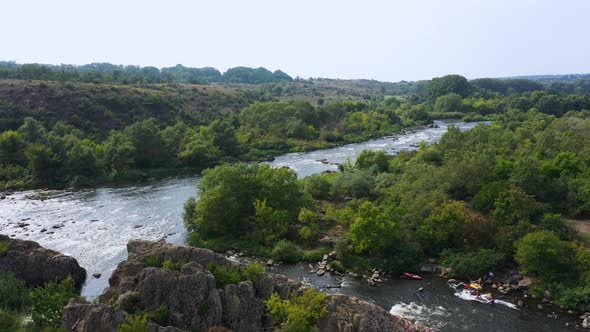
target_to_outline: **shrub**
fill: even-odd
[[[143,315],[132,315],[127,318],[125,322],[119,326],[117,331],[120,332],[146,332],[147,328],[146,323],[147,325],[146,317]]]
[[[175,271],[180,271],[181,267],[186,263],[182,262],[175,262],[171,260],[167,260],[162,263],[162,267],[168,270]]]
[[[568,308],[577,308],[582,305],[586,305],[590,303],[590,286],[586,285],[586,286],[574,288],[571,288],[563,290],[557,300],[558,303]]]
[[[548,231],[538,231],[525,235],[522,239],[517,242],[515,260],[522,265],[526,273],[539,275],[541,280],[549,283],[554,282],[565,282],[575,280],[578,276],[578,263],[576,259],[576,252],[570,243],[560,240],[555,233]]]
[[[302,241],[306,244],[311,244],[315,238],[316,234],[311,227],[307,226],[303,226],[298,230],[298,234]]]
[[[23,318],[17,313],[0,309],[0,331],[8,331],[6,332],[15,331],[20,331],[21,323]]]
[[[266,308],[273,318],[278,322],[282,322],[282,326],[277,330],[282,331],[310,331],[317,330],[316,322],[327,313],[327,309],[324,303],[327,295],[310,288],[303,290],[302,294],[293,296],[291,299],[283,300],[277,293],[273,293],[269,299],[265,301]]]
[[[13,273],[7,272],[2,272],[0,275],[0,308],[10,310],[21,310],[29,303],[29,291],[22,280],[18,279]]]
[[[64,307],[72,297],[77,297],[74,281],[70,276],[59,283],[53,282],[48,282],[45,286],[34,289],[31,293],[32,311],[32,320],[38,325],[44,327],[58,327],[61,325]]]
[[[317,175],[313,175],[305,178],[304,183],[304,191],[310,195],[315,199],[324,199],[328,198],[331,189],[331,185],[326,176],[322,174]]]
[[[0,257],[2,257],[6,255],[9,250],[10,243],[7,241],[0,241]]]
[[[493,271],[506,259],[502,253],[489,249],[481,249],[477,251],[473,251],[456,253],[447,250],[442,253],[442,264],[451,268],[451,272],[454,277],[469,277],[480,276],[490,271]]]
[[[316,262],[321,261],[324,255],[329,253],[329,249],[327,248],[320,248],[318,249],[313,250],[306,252],[304,252],[303,257],[303,261],[308,262]]]
[[[344,272],[345,270],[345,269],[343,265],[340,261],[336,260],[330,262],[330,268],[338,272]]]
[[[162,326],[167,326],[171,324],[170,317],[170,312],[168,306],[167,306],[163,304],[157,307],[146,311],[145,314],[145,318],[150,320]]]
[[[251,282],[256,282],[264,275],[265,271],[265,267],[259,262],[256,261],[246,266],[242,272],[242,275],[243,279],[253,281]]]
[[[145,256],[144,262],[147,266],[152,267],[161,267],[163,263],[162,258],[158,256],[154,255],[150,255],[146,257]]]
[[[295,246],[292,242],[285,240],[281,240],[276,244],[271,253],[271,257],[276,261],[280,261],[288,263],[294,263],[299,262],[302,258],[302,252],[298,249]]]
[[[214,263],[209,263],[206,268],[212,273],[215,278],[217,288],[223,288],[227,285],[232,284],[237,284],[241,279],[239,271],[235,268],[231,267],[229,268],[223,265],[218,265]]]

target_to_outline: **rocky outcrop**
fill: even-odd
[[[120,324],[124,323],[129,315],[124,311],[111,305],[101,304],[92,304],[79,299],[71,299],[65,308],[64,321],[70,331],[116,332]],[[147,322],[147,332],[181,332],[182,330],[172,326],[163,327],[152,322]]]
[[[86,270],[79,265],[75,258],[41,247],[37,242],[12,239],[4,235],[0,235],[0,243],[7,243],[8,249],[6,253],[0,255],[0,271],[5,272],[12,272],[24,281],[30,287],[38,286],[50,281],[60,281],[70,276],[74,279],[76,286],[80,288],[86,277]]]
[[[320,319],[319,324],[320,331],[332,332],[351,331],[383,331],[400,332],[404,331],[427,332],[435,331],[432,329],[421,325],[415,324],[408,320],[393,315],[378,306],[355,297],[340,295],[328,295],[327,305],[328,313]]]
[[[231,267],[240,268],[239,264],[206,249],[170,245],[164,242],[132,241],[128,245],[129,258],[120,264],[109,280],[110,287],[99,297],[100,304],[89,304],[71,303],[66,308],[65,321],[68,329],[79,332],[96,331],[89,322],[104,317],[97,326],[115,326],[120,323],[121,311],[131,313],[152,309],[165,304],[169,310],[169,324],[184,330],[223,331],[227,329],[238,332],[243,331],[262,331],[271,329],[274,325],[271,317],[266,314],[264,300],[276,291],[282,298],[287,298],[304,288],[301,283],[290,279],[285,276],[266,274],[256,282],[244,281],[219,288],[214,277],[205,267],[210,263]],[[395,316],[377,306],[357,298],[340,295],[329,295],[327,302],[328,312],[319,322],[322,331],[432,331]],[[156,266],[148,266],[147,262],[162,262],[168,260],[176,262],[178,267],[174,269],[167,269]]]

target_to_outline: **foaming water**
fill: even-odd
[[[494,299],[494,303],[492,304],[487,298],[486,300],[485,294],[479,297],[479,298],[468,290],[462,289],[464,290],[457,291],[453,294],[457,297],[463,300],[470,301],[475,301],[483,304],[494,305],[503,305],[508,307],[512,309],[518,310],[518,308],[516,304],[509,302],[497,299]]]
[[[391,307],[390,312],[391,314],[408,319],[416,323],[435,328],[440,329],[446,326],[452,313],[449,310],[441,306],[430,306],[413,302],[407,303],[401,302]]]

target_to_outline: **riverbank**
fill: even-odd
[[[8,199],[0,200],[0,233],[10,234],[17,238],[35,240],[44,246],[74,256],[90,274],[101,273],[101,278],[88,277],[81,294],[90,299],[96,298],[108,285],[108,278],[119,263],[127,258],[126,245],[130,238],[156,240],[166,237],[167,242],[181,245],[185,243],[186,234],[181,217],[184,201],[197,194],[196,187],[200,180],[199,176],[189,177],[179,177],[114,188],[107,187],[77,191],[71,195],[42,201],[25,199],[27,195],[35,192],[14,192]],[[396,312],[426,325],[438,327],[445,331],[467,328],[473,331],[519,331],[523,329],[533,331],[568,331],[561,317],[552,318],[526,307],[518,311],[500,306],[494,308],[455,297],[444,280],[426,274],[423,281],[406,280],[395,276],[388,277],[377,287],[368,287],[364,280],[346,275],[341,275],[340,288],[325,288],[332,280],[331,272],[320,276],[310,273],[308,264],[270,266],[268,271],[285,274],[304,283],[311,282],[329,293],[339,293],[356,296],[376,304],[387,310],[395,308]],[[446,124],[440,128],[431,128],[400,136],[395,140],[387,138],[325,150],[306,153],[295,153],[279,156],[271,165],[278,167],[286,166],[295,169],[300,177],[337,169],[335,166],[315,161],[323,158],[332,163],[343,163],[349,158],[353,160],[363,149],[385,150],[391,153],[398,151],[413,150],[422,141],[429,143],[438,141],[447,128]],[[31,218],[25,222],[30,224],[27,231],[16,226],[23,218]],[[461,130],[468,130],[477,123],[456,123]],[[57,223],[63,223],[64,227],[52,229]]]

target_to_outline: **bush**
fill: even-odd
[[[526,273],[539,275],[542,281],[549,283],[573,281],[578,278],[578,262],[576,259],[576,252],[570,243],[560,240],[555,233],[548,231],[537,231],[526,235],[516,243],[517,250],[515,256],[515,260],[522,265]]]
[[[48,282],[45,286],[34,289],[31,293],[32,311],[32,319],[38,326],[45,327],[58,327],[62,324],[63,310],[64,306],[68,303],[69,299],[78,296],[75,289],[74,281],[70,276],[59,283],[53,282]]]
[[[221,265],[217,265],[214,263],[209,263],[206,268],[212,273],[215,278],[217,288],[223,288],[227,285],[232,284],[237,284],[241,279],[239,271],[235,268],[231,267],[229,268],[225,266]]]
[[[316,234],[312,228],[308,226],[303,226],[298,230],[298,234],[302,241],[306,244],[311,244],[316,237]]]
[[[167,260],[162,263],[162,267],[168,270],[175,271],[180,271],[181,267],[186,263],[182,262],[175,262],[171,260]]]
[[[586,285],[587,286],[566,289],[560,292],[561,293],[557,300],[558,303],[568,308],[577,308],[582,305],[586,305],[590,304],[590,286]]]
[[[505,259],[503,254],[494,250],[488,249],[480,249],[479,251],[474,251],[455,253],[447,250],[442,252],[442,264],[451,268],[451,272],[452,276],[461,278],[466,277],[470,277],[481,276],[490,271],[494,271]]]
[[[265,301],[266,308],[275,321],[282,322],[282,324],[278,331],[310,331],[317,330],[316,324],[317,320],[324,316],[327,312],[327,308],[324,303],[327,296],[326,294],[319,292],[312,288],[304,289],[302,294],[293,296],[291,299],[283,300],[277,293],[273,293],[269,299]]]
[[[329,253],[329,249],[327,248],[320,248],[318,249],[313,250],[306,252],[304,252],[303,257],[303,261],[308,262],[318,262],[322,260],[324,255]]]
[[[333,260],[335,261],[330,262],[330,266],[332,270],[334,270],[338,272],[344,272],[345,270],[344,266],[343,265],[340,261],[337,260]]]
[[[7,241],[0,241],[0,257],[2,257],[6,255],[9,250],[10,243]]]
[[[252,263],[247,265],[242,272],[242,275],[243,279],[252,281],[253,282],[257,282],[264,275],[265,271],[265,267],[260,262],[256,261]]]
[[[298,249],[295,246],[292,242],[285,240],[281,240],[276,244],[271,253],[271,257],[276,261],[280,261],[288,263],[295,263],[299,262],[302,258],[302,252]]]
[[[18,279],[13,273],[7,272],[2,272],[0,275],[0,308],[10,310],[14,310],[18,311],[23,309],[29,303],[29,291],[22,280]]]
[[[317,175],[313,175],[305,178],[304,183],[304,191],[310,195],[315,199],[324,199],[328,198],[330,192],[331,186],[330,182],[328,180],[326,175],[321,174]]]
[[[146,317],[143,315],[132,315],[127,318],[125,322],[119,326],[117,331],[120,332],[146,332],[147,330],[147,325]]]
[[[17,313],[0,309],[0,331],[5,331],[9,332],[14,331],[20,331],[21,323],[23,318]]]
[[[170,317],[170,313],[169,309],[167,305],[161,304],[163,305],[161,305],[157,307],[146,311],[144,315],[146,319],[150,320],[162,326],[167,326],[171,324]]]
[[[163,263],[163,261],[161,257],[154,255],[149,255],[144,258],[144,262],[147,266],[152,267],[161,267]]]

